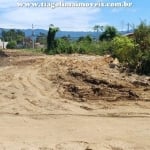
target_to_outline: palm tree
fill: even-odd
[[[97,38],[98,40],[99,32],[99,31],[103,31],[104,27],[99,25],[95,25],[93,28],[94,31],[97,32]]]

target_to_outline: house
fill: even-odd
[[[134,33],[133,32],[127,33],[122,36],[128,36],[126,37],[133,38],[134,37]]]
[[[45,48],[45,45],[43,44],[41,44],[37,42],[36,44],[35,42],[35,48],[41,48],[41,49]]]
[[[0,49],[6,49],[8,42],[3,42],[0,38]]]

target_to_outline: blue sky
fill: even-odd
[[[55,2],[60,2],[60,0],[20,0],[0,0],[0,28],[18,28],[22,29],[23,28],[28,29],[26,28],[31,28],[32,24],[34,24],[34,28],[41,28],[48,29],[49,25],[53,24],[58,27],[62,30],[75,31],[92,31],[92,27],[95,25],[111,25],[115,26],[119,30],[127,30],[127,25],[128,23],[133,24],[136,26],[140,23],[141,20],[145,20],[149,25],[150,21],[149,19],[150,17],[149,9],[150,3],[150,1],[146,0],[141,1],[139,0],[126,0],[126,2],[130,2],[133,4],[132,7],[126,8],[116,8],[110,7],[106,8],[102,7],[92,7],[84,8],[86,7],[78,8],[57,8],[53,9],[49,8],[22,8],[18,7],[16,3],[19,2]],[[124,0],[99,0],[101,1],[95,0],[65,0],[65,2],[124,2]]]

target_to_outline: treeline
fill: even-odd
[[[5,31],[2,32],[2,37],[3,41],[7,41],[8,42],[7,47],[8,48],[13,49],[17,47],[17,43],[19,45],[20,43],[21,45],[25,37],[25,33],[20,30],[16,30],[12,29],[11,30]]]
[[[116,28],[112,26],[107,26],[103,28],[103,32],[100,35],[98,40],[93,40],[90,36],[82,37],[75,41],[70,40],[68,37],[63,37],[55,40],[55,36],[59,28],[52,26],[50,26],[47,38],[47,48],[44,52],[48,54],[62,54],[60,53],[69,54],[75,53],[86,54],[95,54],[100,55],[109,54],[119,59],[119,60],[122,64],[124,66],[129,70],[136,73],[149,75],[150,73],[150,25],[148,25],[144,22],[141,22],[139,26],[134,30],[133,34],[127,36],[120,35]]]
[[[42,44],[40,45],[44,45],[46,47],[45,45],[47,44],[46,41],[46,37],[47,35],[43,33],[39,33],[39,35],[36,35],[35,37],[35,35],[31,33],[32,36],[28,37],[25,36],[25,32],[21,31],[23,30],[13,29],[9,29],[11,30],[3,30],[2,33],[2,40],[8,42],[7,47],[9,49],[14,49],[19,48],[17,49],[29,48],[33,48],[33,38],[35,43],[37,43],[35,42]]]
[[[84,37],[83,36],[78,38],[77,40],[73,40],[66,36],[59,38],[56,39],[55,36],[58,30],[60,29],[57,27],[51,26],[49,29],[47,37],[47,49],[45,49],[45,53],[50,54],[58,54],[63,53],[70,54],[74,53],[89,54],[96,54],[100,55],[104,54],[108,51],[110,51],[110,46],[111,48],[110,42],[114,36],[119,35],[117,31],[114,27],[108,26],[106,27],[104,32],[101,35],[99,40],[95,39],[94,39],[89,35],[88,35]],[[109,31],[109,36],[108,34]]]

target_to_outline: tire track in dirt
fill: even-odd
[[[14,111],[19,111],[23,106],[23,110],[26,106],[26,109],[35,111],[35,107],[34,109],[33,106],[39,107],[41,106],[39,105],[33,105],[34,103],[29,102],[30,99],[31,101],[35,100],[36,101],[42,97],[43,97],[43,99],[47,97],[47,95],[44,95],[44,93],[43,88],[39,88],[37,88],[41,86],[42,87],[42,84],[38,84],[38,80],[36,78],[37,74],[37,70],[34,64],[30,66],[31,65],[26,66],[22,66],[16,64],[17,65],[9,67],[2,69],[1,67],[1,72],[0,80],[1,80],[3,84],[4,82],[3,87],[0,87],[0,98],[1,103],[0,107],[2,108],[1,111],[2,113],[2,111],[6,112],[9,108],[8,106],[11,106],[11,111],[16,110]],[[13,103],[8,101],[13,100]],[[7,108],[5,107],[6,105],[7,107]],[[5,75],[6,73],[6,77]],[[29,99],[28,101],[27,100],[28,99]]]
[[[0,105],[1,109],[0,112],[6,112],[10,109],[12,113],[22,113],[20,114],[29,113],[42,113],[51,111],[56,110],[62,110],[66,109],[60,104],[61,100],[59,103],[59,96],[57,93],[57,88],[48,80],[43,77],[39,72],[39,68],[40,64],[34,64],[36,65],[28,66],[14,66],[5,70],[5,72],[9,72],[10,76],[14,77],[12,78],[8,81],[8,79],[4,86],[0,88],[1,98],[4,102]],[[11,103],[10,100],[14,100]],[[5,80],[2,81],[5,82]]]
[[[24,100],[22,101],[22,105],[24,105],[24,103],[29,103],[29,108],[27,109],[35,108],[33,109],[36,113],[37,109],[39,111],[44,108],[44,109],[48,109],[46,108],[48,105],[49,95],[47,91],[46,92],[44,88],[43,87],[43,86],[39,81],[37,77],[38,75],[39,77],[37,68],[32,66],[33,67],[28,67],[26,68],[26,72],[23,72],[18,76],[23,78],[22,79],[22,80],[18,82],[24,87],[24,90],[22,92],[22,97]],[[26,107],[28,106],[26,105],[25,105]],[[40,76],[39,78],[41,78]],[[36,112],[35,110],[36,108]]]

